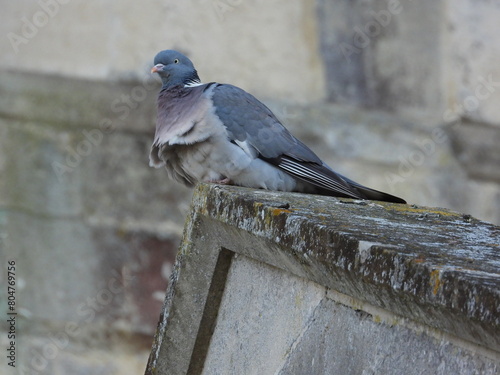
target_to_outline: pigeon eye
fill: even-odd
[[[175,58],[177,59],[174,59],[173,63],[174,61],[174,64],[178,64],[180,62],[179,59]]]

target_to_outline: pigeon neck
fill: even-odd
[[[204,84],[199,80],[195,81],[190,81],[190,82],[185,84],[184,87],[196,87]]]
[[[167,89],[172,87],[177,86],[191,87],[200,85],[202,83],[196,71],[194,70],[189,74],[183,77],[180,77],[176,79],[172,79],[171,77],[165,78],[167,79],[162,80],[163,86],[162,84],[162,89]]]

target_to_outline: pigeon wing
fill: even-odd
[[[330,192],[330,195],[343,196],[354,198],[363,198],[362,194],[321,161],[319,157],[303,143],[297,139],[283,126],[270,109],[252,95],[237,87],[225,84],[219,84],[213,91],[212,101],[215,107],[215,112],[227,129],[230,139],[246,151],[268,162],[296,178],[314,185]]]

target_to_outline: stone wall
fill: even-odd
[[[76,371],[135,373],[144,365],[191,195],[189,190],[168,180],[164,171],[148,168],[147,156],[154,129],[154,107],[157,85],[150,82],[99,82],[42,75],[5,71],[0,75],[1,113],[0,189],[2,246],[1,262],[14,259],[18,262],[19,329],[23,333],[18,344],[22,369],[54,374]],[[403,196],[411,203],[433,203],[455,208],[465,212],[476,212],[494,221],[499,219],[495,203],[497,186],[472,182],[453,156],[453,140],[448,128],[440,126],[442,133],[434,132],[432,127],[380,111],[367,111],[344,105],[323,104],[295,106],[276,101],[268,103],[295,133],[342,173],[371,186]],[[429,151],[421,165],[410,164],[422,151],[422,146]],[[396,139],[397,147],[379,149],[375,145]],[[329,125],[333,117],[338,125],[334,130]],[[138,100],[126,106],[133,94]],[[471,128],[460,125],[456,130],[465,131]],[[397,159],[398,153],[409,155],[404,159]],[[387,130],[402,124],[395,133]],[[492,139],[489,147],[496,147]],[[470,194],[469,189],[480,193]]]
[[[142,88],[136,84],[93,82],[41,75],[4,72],[0,76],[1,116],[0,135],[0,218],[2,277],[8,260],[16,261],[18,318],[17,367],[19,372],[7,372],[5,355],[0,358],[1,373],[32,374],[63,374],[76,373],[137,374],[143,370],[184,221],[190,192],[166,181],[165,175],[147,167],[147,156],[154,124],[154,95],[148,90],[147,99],[136,103],[136,111],[125,117],[123,111],[113,111],[113,102]],[[6,301],[3,289],[0,307],[6,312]],[[5,348],[7,336],[2,329],[0,341]]]
[[[152,1],[146,6],[132,1],[88,3],[83,1],[51,0],[30,1],[22,0],[4,4],[0,26],[2,56],[0,60],[0,67],[97,79],[124,77],[144,77],[155,53],[164,48],[178,48],[188,53],[196,63],[202,78],[207,81],[229,82],[242,86],[258,95],[309,103],[327,97],[333,100],[427,114],[449,121],[459,116],[499,126],[498,113],[500,70],[496,62],[500,56],[498,39],[500,7],[495,1],[449,0],[375,0],[259,1],[251,2],[222,0]]]
[[[206,81],[232,82],[258,94],[268,93],[269,97],[281,97],[303,102],[322,98],[324,90],[322,79],[322,62],[318,52],[318,41],[314,2],[305,0],[285,1],[269,1],[259,0],[253,3],[229,0],[150,1],[147,5],[133,1],[88,3],[84,1],[50,0],[33,1],[22,0],[5,4],[0,34],[11,37],[0,39],[0,49],[7,52],[1,58],[0,67],[97,79],[135,76],[141,78],[148,72],[155,54],[162,49],[175,48],[188,53],[197,64],[201,78]],[[51,11],[40,4],[52,3]]]
[[[18,344],[21,373],[135,373],[144,366],[192,192],[168,180],[164,171],[149,169],[147,157],[154,130],[155,100],[158,83],[149,73],[154,54],[161,49],[176,48],[190,54],[203,80],[235,83],[264,100],[291,131],[311,147],[336,170],[364,184],[402,196],[411,203],[443,206],[500,224],[499,150],[498,91],[498,7],[495,2],[450,1],[330,1],[284,0],[247,2],[222,0],[155,1],[145,4],[130,1],[93,3],[61,0],[19,1],[3,3],[0,18],[0,148],[0,277],[5,278],[4,264],[13,257],[18,263],[19,328],[22,335]],[[0,307],[5,306],[4,291],[0,292]],[[7,336],[0,332],[2,347]]]
[[[500,368],[499,275],[498,271],[500,227],[446,209],[341,199],[310,195],[261,191],[241,188],[199,185],[194,194],[191,215],[187,222],[155,338],[146,374],[277,374],[281,375],[338,374],[497,374]]]

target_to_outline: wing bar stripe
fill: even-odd
[[[327,175],[304,165],[287,158],[282,158],[277,166],[288,172],[304,179],[311,183],[316,185],[334,190],[342,193],[352,197],[359,198],[359,195],[355,194],[355,192],[349,190],[344,186]]]

